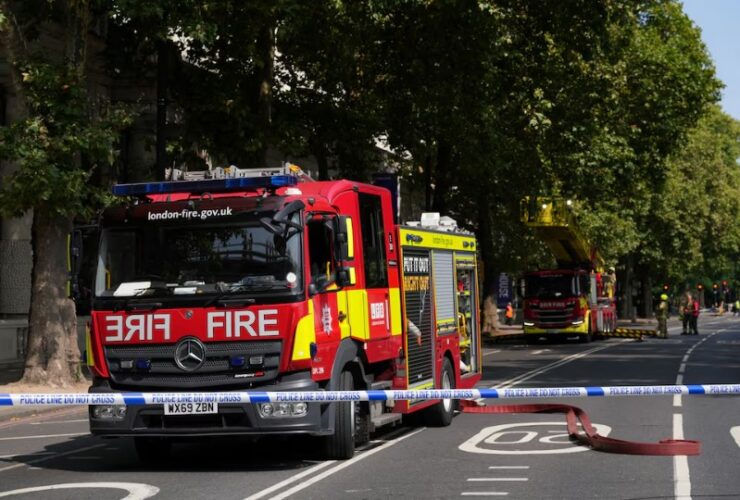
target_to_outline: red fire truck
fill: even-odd
[[[523,296],[523,331],[528,340],[535,341],[542,337],[559,337],[578,336],[581,341],[590,342],[595,335],[616,330],[615,279],[614,273],[605,273],[603,260],[596,249],[591,246],[579,230],[572,212],[570,200],[557,197],[532,197],[523,199],[521,207],[521,220],[535,231],[538,237],[547,244],[557,261],[557,269],[531,271],[524,275],[522,290]]]
[[[345,180],[313,182],[294,166],[260,171],[231,168],[185,173],[173,170],[168,181],[114,186],[113,193],[126,198],[121,205],[103,211],[87,357],[94,379],[90,392],[275,391],[452,388],[472,388],[481,377],[481,370],[475,238],[443,217],[411,226],[395,226],[390,192],[386,188]],[[452,399],[345,403],[175,404],[131,406],[92,406],[89,412],[91,433],[104,436],[133,436],[138,454],[146,461],[167,454],[172,440],[183,436],[294,434],[319,436],[326,458],[348,458],[376,427],[397,422],[403,414],[422,411],[429,425],[449,425],[455,408]]]

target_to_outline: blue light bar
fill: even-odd
[[[172,181],[126,184],[117,184],[112,187],[112,194],[119,196],[139,196],[153,194],[180,193],[187,192],[194,193],[240,191],[256,190],[262,188],[276,188],[296,185],[298,181],[297,177],[290,175],[273,175],[271,176],[261,176],[205,180],[191,181]]]

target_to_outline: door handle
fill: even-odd
[[[345,313],[341,311],[339,311],[338,316],[338,320],[339,322],[343,322],[347,317]]]

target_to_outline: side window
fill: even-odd
[[[318,284],[322,281],[325,283],[333,281],[334,278],[333,233],[328,220],[322,217],[313,217],[307,224],[308,243],[309,247],[311,282]]]
[[[359,202],[362,236],[362,243],[364,258],[364,266],[367,288],[384,288],[388,286],[385,240],[381,207],[381,200],[379,196],[359,193]]]

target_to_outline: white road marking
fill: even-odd
[[[246,498],[243,500],[256,500],[264,497],[277,490],[295,482],[320,470],[337,462],[334,460],[329,460],[331,461],[326,461],[309,468],[298,474],[294,475],[287,479]]]
[[[327,477],[340,471],[364,459],[392,446],[425,430],[423,427],[404,435],[394,441],[390,441],[385,444],[356,456],[348,460],[344,461],[306,481],[272,498],[274,500],[279,500],[284,499],[322,480]],[[258,493],[259,496],[252,495],[249,499],[262,497],[261,493]]]
[[[489,355],[501,352],[501,350],[499,349],[495,349],[487,352],[484,352],[482,356],[484,357]]]
[[[740,447],[740,426],[736,426],[736,427],[731,428],[730,432],[737,445]]]
[[[683,374],[685,372],[686,364],[687,363],[682,363],[679,367],[678,372],[679,374]]]
[[[528,469],[531,467],[529,466],[489,466],[489,469],[493,470],[494,469]]]
[[[682,407],[682,395],[678,394],[675,394],[673,397],[673,407]]]
[[[76,436],[89,435],[89,432],[83,432],[79,433],[66,433],[58,434],[36,435],[24,436],[6,437],[0,438],[0,441],[18,440],[31,439],[38,439],[60,437],[71,437]]]
[[[685,455],[674,456],[674,495],[677,500],[691,500],[691,486],[688,462],[688,457]],[[673,414],[673,439],[684,439],[683,424],[682,414]]]
[[[513,478],[468,478],[467,481],[470,482],[497,482],[499,481],[504,482],[508,481],[517,482],[523,482],[528,481],[528,478],[517,477]]]
[[[90,420],[88,419],[75,419],[71,420],[67,420],[49,421],[36,422],[32,422],[28,425],[40,425],[59,424],[72,423],[87,422]]]
[[[19,463],[9,466],[2,468],[0,468],[0,472],[2,472],[22,467],[26,465],[30,465],[39,463],[45,461],[86,451],[103,447],[106,445],[101,444],[97,444],[92,446],[80,448],[66,452],[62,453],[54,454],[50,456],[28,461],[23,463]]]
[[[22,456],[30,457],[35,456],[41,456],[52,455],[55,453],[51,452],[37,452],[33,453],[18,453],[6,455],[0,455],[0,459],[5,459],[17,457]]]
[[[508,388],[558,367],[586,356],[589,354],[603,350],[628,341],[631,339],[618,339],[616,342],[593,348],[589,350],[574,354],[557,361],[538,369],[528,372],[504,382],[497,386],[493,386],[489,388]]]
[[[683,376],[682,374],[678,374],[676,378],[676,380],[675,384],[678,385],[682,385],[683,383]]]
[[[143,500],[154,496],[160,491],[159,488],[151,485],[140,483],[108,482],[87,482],[85,483],[68,483],[34,487],[19,489],[0,493],[0,497],[4,497],[23,494],[65,489],[91,488],[104,489],[118,489],[127,491],[129,494],[121,500]]]
[[[462,491],[461,496],[506,496],[510,493],[506,492],[463,492]]]

